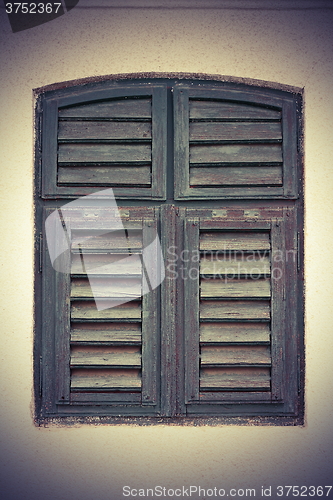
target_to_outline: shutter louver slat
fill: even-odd
[[[74,118],[89,119],[126,119],[130,118],[145,119],[151,119],[151,106],[150,99],[144,99],[127,98],[129,99],[110,100],[102,102],[97,102],[89,104],[83,104],[66,108],[59,108],[59,117],[62,119]]]
[[[282,167],[278,166],[266,167],[262,167],[255,169],[252,167],[243,166],[245,167],[209,167],[199,168],[192,166],[190,172],[190,184],[198,187],[202,187],[218,185],[231,186],[236,184],[239,186],[259,186],[263,184],[278,186],[282,184]]]
[[[58,165],[73,164],[77,165],[91,163],[100,165],[111,164],[147,164],[151,159],[151,154],[150,147],[146,145],[128,144],[123,145],[113,144],[100,144],[79,143],[75,144],[62,144],[59,146],[58,157]]]
[[[265,346],[257,346],[250,349],[246,346],[242,346],[202,347],[201,353],[201,367],[216,367],[224,365],[235,365],[239,366],[244,365],[248,366],[253,365],[262,365],[271,366],[271,360],[269,347]]]
[[[72,279],[71,298],[74,299],[83,299],[96,297],[108,299],[111,298],[115,299],[120,298],[130,298],[134,299],[141,295],[142,290],[140,278],[135,279],[127,277],[125,279],[119,278],[98,278],[100,277],[94,279],[94,292],[92,292],[88,279]]]
[[[101,310],[97,310],[94,301],[76,300],[72,302],[71,315],[71,320],[75,322],[80,321],[101,321],[103,322],[111,320],[126,322],[136,322],[141,320],[141,306],[139,302],[134,302],[115,306],[111,308]]]
[[[63,167],[59,166],[58,173],[59,184],[73,185],[82,184],[94,186],[98,184],[107,186],[111,184],[115,186],[135,186],[140,185],[144,187],[149,187],[151,180],[151,170],[149,166],[131,167],[118,166],[106,167],[98,167],[84,166],[84,168],[76,166],[74,167]]]
[[[114,345],[126,343],[128,345],[141,345],[141,330],[140,323],[127,324],[125,323],[115,323],[93,324],[89,323],[83,324],[74,323],[71,332],[71,345],[87,345],[91,344],[96,345]]]
[[[256,163],[266,164],[282,162],[282,153],[280,145],[266,145],[262,144],[248,145],[240,144],[242,145],[210,145],[201,146],[193,145],[190,149],[190,166],[193,165],[208,164],[206,165],[215,164],[238,164],[254,164],[253,169]],[[70,154],[71,150],[68,148]]]
[[[76,392],[87,391],[125,391],[130,392],[134,391],[138,392],[141,391],[141,379],[138,369],[137,371],[131,370],[126,370],[126,374],[120,372],[120,370],[107,370],[103,369],[95,370],[78,370],[73,371],[71,378],[71,390]],[[92,398],[91,393],[88,398]],[[75,399],[78,400],[77,396]]]
[[[217,301],[208,300],[206,301],[202,301],[200,305],[200,319],[203,321],[226,320],[235,320],[239,319],[248,320],[257,320],[270,321],[270,301],[245,301],[239,300],[235,301],[231,300],[215,300]]]
[[[68,121],[70,122],[59,121],[58,136],[59,141],[63,142],[78,141],[83,142],[89,140],[101,139],[101,141],[124,140],[144,139],[149,140],[151,139],[151,123],[129,122],[118,122],[82,121],[78,122]]]
[[[254,298],[270,298],[270,281],[266,279],[255,280],[237,279],[221,279],[213,278],[211,279],[201,279],[201,299],[213,298],[217,299],[222,298],[247,298],[245,297]]]
[[[269,368],[259,369],[261,368],[236,368],[225,368],[220,370],[212,369],[201,369],[200,389],[203,391],[264,391],[270,389],[270,372]],[[210,393],[207,397],[211,397]]]
[[[256,277],[266,277],[270,276],[270,257],[257,251],[255,255],[244,252],[243,256],[235,254],[228,255],[224,253],[223,260],[217,255],[207,253],[202,255],[201,262],[201,275],[206,277],[217,276],[221,277],[230,275],[233,276],[245,276],[249,274],[255,274]]]
[[[141,368],[141,352],[135,348],[108,348],[99,346],[97,347],[87,347],[73,347],[71,354],[71,367],[85,367],[92,368],[96,367],[129,368]]]
[[[260,106],[256,106],[249,104],[239,103],[235,101],[224,101],[211,99],[203,100],[190,99],[190,111],[189,113],[190,119],[203,120],[215,119],[222,120],[228,120],[232,119],[239,120],[245,119],[252,120],[275,120],[279,121],[281,118],[281,112],[277,110],[267,108]]]
[[[261,142],[262,140],[269,141],[282,141],[281,124],[273,122],[272,123],[244,122],[191,122],[190,124],[190,142],[204,143],[221,142],[238,142],[242,141],[246,142],[251,141],[252,143],[256,141]]]
[[[249,342],[253,344],[270,344],[270,329],[268,323],[243,323],[231,322],[229,323],[201,323],[200,328],[200,341],[206,345],[209,344],[221,344],[226,343],[230,345],[235,344],[241,344]]]

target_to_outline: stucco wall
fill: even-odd
[[[311,1],[195,2],[196,9],[150,8],[158,3],[146,0],[147,8],[129,8],[144,2],[116,4],[110,0],[82,0],[72,11],[56,20],[29,30],[12,33],[4,9],[0,9],[2,35],[1,46],[1,213],[1,383],[1,450],[4,484],[1,495],[3,499],[98,500],[122,499],[122,485],[129,485],[135,488],[160,485],[172,488],[194,485],[216,488],[256,488],[259,499],[261,485],[316,485],[332,483],[332,382],[331,261],[332,174],[333,68],[333,6],[331,2]],[[131,72],[196,72],[259,79],[305,88],[306,269],[306,423],[304,427],[248,427],[88,426],[36,428],[32,421],[33,276],[32,272],[33,224],[32,189],[33,155],[33,89],[56,82],[93,76]],[[177,1],[165,2],[161,6],[175,7]],[[183,7],[191,3],[184,0]]]

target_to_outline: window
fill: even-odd
[[[108,421],[254,423],[301,424],[303,416],[303,350],[302,223],[303,213],[300,127],[301,93],[272,89],[226,82],[170,79],[95,82],[39,92],[37,104],[36,191],[37,252],[36,295],[35,383],[37,420],[96,417]],[[53,260],[46,242],[45,222],[53,213],[58,222],[53,237],[60,250]],[[153,264],[160,258],[160,247],[163,255],[163,275],[155,277]],[[110,207],[103,194],[112,190],[118,205]],[[116,226],[120,218],[122,231]]]

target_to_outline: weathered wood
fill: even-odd
[[[200,328],[200,342],[203,344],[209,344],[227,343],[231,344],[244,343],[251,343],[256,344],[263,343],[268,344],[270,341],[270,331],[269,324],[265,323],[248,323],[244,322],[240,323],[234,322],[227,322],[225,323],[201,323]]]
[[[58,375],[56,379],[56,388],[58,401],[65,402],[69,402],[70,390],[70,371],[69,366],[70,352],[70,348],[68,340],[70,329],[70,304],[69,300],[63,301],[63,297],[68,297],[70,293],[70,276],[68,272],[70,267],[70,252],[63,252],[60,256],[61,262],[59,262],[62,270],[67,272],[55,273],[55,293],[53,306],[55,315],[54,316],[55,322],[53,326],[54,330],[54,341],[57,354],[56,358],[56,370]],[[62,228],[59,224],[55,229],[55,241],[59,244],[62,240],[61,234]],[[67,235],[70,237],[70,233]]]
[[[237,186],[244,185],[282,185],[282,167],[278,166],[276,167],[273,166],[269,167],[192,167],[190,170],[190,186],[226,186],[233,185]]]
[[[71,305],[71,321],[99,321],[111,320],[134,321],[141,320],[141,306],[140,302],[134,302],[134,301],[112,307],[111,306],[107,309],[101,310],[97,310],[96,306],[94,301],[73,301]],[[108,305],[112,302],[108,301]]]
[[[157,370],[159,363],[159,355],[160,351],[159,346],[160,341],[159,306],[158,300],[159,296],[159,289],[155,286],[159,281],[160,265],[159,245],[152,244],[155,240],[157,233],[157,219],[145,219],[143,227],[143,240],[145,273],[142,277],[142,289],[143,293],[142,302],[142,371],[141,375],[142,381],[142,405],[153,405],[157,403],[157,397],[159,389]],[[145,283],[149,280],[150,283]]]
[[[101,345],[116,345],[121,344],[132,345],[141,345],[141,328],[140,323],[135,324],[117,323],[102,323],[98,324],[90,323],[75,323],[72,328],[70,340],[72,345],[88,344]]]
[[[70,364],[72,368],[79,367],[84,367],[91,368],[96,367],[129,368],[141,368],[141,355],[139,347],[131,346],[113,347],[99,346],[95,347],[91,346],[78,346],[76,347],[72,347]]]
[[[139,162],[144,162],[146,163],[151,161],[151,146],[148,144],[103,144],[78,143],[76,144],[60,144],[58,151],[58,163],[101,163],[106,162],[113,163],[124,162],[122,163]]]
[[[203,346],[201,350],[201,366],[212,367],[217,367],[221,365],[260,365],[271,366],[270,346],[255,346],[233,346],[213,347]]]
[[[282,147],[278,144],[255,144],[247,145],[241,144],[236,145],[224,144],[222,145],[212,145],[200,146],[194,145],[190,146],[190,164],[235,163],[282,163]]]
[[[122,370],[114,369],[110,370],[102,369],[73,369],[71,379],[71,391],[82,391],[86,390],[91,391],[103,391],[107,390],[124,391],[140,391],[141,387],[141,379],[138,370]]]
[[[256,277],[260,275],[270,276],[270,259],[268,255],[262,255],[258,252],[249,252],[247,255],[244,251],[242,254],[237,253],[235,254],[205,254],[201,256],[200,265],[200,274],[207,276],[211,275],[220,276],[226,275],[228,274],[235,277],[245,275]]]
[[[161,286],[161,396],[161,412],[168,417],[176,414],[177,394],[177,380],[175,376],[178,368],[175,346],[177,341],[178,327],[175,311],[177,291],[178,290],[177,283],[172,272],[172,259],[168,253],[168,249],[174,247],[176,243],[176,209],[174,205],[169,204],[165,204],[160,208],[161,218],[163,222],[163,230],[161,233],[161,244],[165,258],[165,266],[166,276]]]
[[[127,231],[127,234],[123,229],[108,232],[100,235],[99,234],[95,235],[93,231],[79,231],[73,232],[72,241],[72,248],[73,252],[77,251],[90,252],[106,252],[110,250],[124,250],[130,253],[132,249],[140,249],[142,246],[142,231]],[[132,261],[136,263],[136,258]]]
[[[155,87],[153,90],[152,113],[152,149],[151,153],[152,157],[152,171],[151,192],[151,196],[161,199],[166,199],[166,182],[168,166],[167,167],[168,147],[168,139],[169,135],[167,129],[168,125],[167,112],[167,95],[165,89],[161,87]]]
[[[72,233],[75,237],[82,235],[92,236],[104,233],[105,234],[119,230],[118,231],[128,230],[128,237],[131,237],[131,231],[137,231],[142,230],[142,218],[150,214],[150,209],[146,207],[139,207],[134,211],[132,208],[131,210],[117,207],[97,208],[99,207],[86,207],[88,208],[66,209],[65,212],[70,218],[71,222]],[[132,212],[135,212],[135,217],[132,217]]]
[[[235,298],[239,297],[258,298],[270,298],[270,280],[266,279],[201,279],[201,298],[204,299],[208,298],[229,297]]]
[[[263,122],[190,122],[190,141],[198,141],[202,142],[217,141],[256,141],[269,140],[273,141],[282,139],[281,124],[274,122]]]
[[[59,117],[62,118],[119,118],[151,118],[151,98],[141,99],[130,99],[119,99],[109,100],[102,102],[94,102],[90,104],[84,104],[76,106],[72,106],[67,108],[59,108]]]
[[[187,89],[180,89],[175,86],[174,93],[174,176],[174,193],[175,199],[183,198],[182,197],[189,187],[189,117],[189,102]]]
[[[141,278],[131,278],[127,277],[123,278],[95,277],[91,277],[90,280],[86,279],[72,279],[71,286],[71,298],[121,298],[128,300],[140,297],[142,293]]]
[[[283,186],[270,186],[266,185],[258,186],[220,186],[218,189],[214,186],[195,187],[189,185],[183,193],[181,199],[202,200],[210,199],[208,200],[235,199],[268,199],[281,198],[283,195]]]
[[[185,286],[185,309],[186,313],[185,328],[185,399],[186,403],[199,399],[199,352],[200,348],[199,339],[199,261],[189,262],[189,278]],[[185,225],[185,248],[197,250],[199,246],[199,219],[188,219]]]
[[[151,123],[143,122],[118,122],[70,121],[68,122],[60,121],[58,131],[58,141],[78,139],[80,140],[91,139],[115,140],[124,139],[151,139]]]
[[[141,276],[142,269],[141,268],[141,259],[139,254],[133,254],[130,259],[122,254],[92,254],[84,253],[84,261],[79,253],[72,253],[71,270],[71,275],[86,275],[87,268],[89,271],[89,275],[104,275],[123,276],[128,277]]]
[[[117,414],[117,410],[119,410],[116,405],[121,405],[125,416],[127,411],[130,416],[132,412],[132,405],[140,405],[141,399],[141,390],[129,387],[117,389],[113,388],[109,389],[95,390],[86,389],[80,390],[72,390],[70,399],[71,403],[82,403],[90,406],[96,403],[100,409],[102,405],[108,405],[110,410],[113,415]]]
[[[206,231],[201,233],[200,238],[200,250],[220,251],[219,252],[234,250],[246,251],[253,250],[270,250],[270,240],[268,232],[240,232],[220,231],[212,232]]]
[[[260,106],[256,106],[248,104],[241,104],[234,101],[204,100],[198,100],[190,99],[190,119],[206,119],[210,118],[215,119],[253,119],[258,120],[262,119],[269,120],[279,120],[281,117],[281,112],[278,110],[271,109]]]
[[[271,229],[271,225],[270,220],[258,219],[259,214],[257,210],[252,211],[247,209],[246,206],[241,208],[233,207],[232,205],[225,209],[219,209],[214,210],[206,209],[191,209],[188,213],[197,213],[197,216],[200,216],[200,228],[202,231],[207,230],[227,232],[227,231],[238,232],[245,232],[249,234],[250,230],[254,234],[264,231],[268,234]],[[252,215],[253,219],[248,217]]]
[[[87,185],[91,185],[134,186],[132,185],[149,187],[151,184],[151,166],[108,166],[104,167],[98,166],[59,166],[58,171],[58,185],[68,185],[81,183]]]
[[[272,250],[272,308],[271,320],[272,340],[271,344],[272,356],[272,367],[271,371],[272,385],[272,394],[273,400],[281,400],[284,396],[283,384],[284,368],[284,355],[285,346],[284,339],[287,335],[286,330],[285,301],[286,272],[285,269],[287,256],[285,243],[285,226],[283,220],[273,219],[271,232]],[[276,256],[281,257],[276,260]]]
[[[206,412],[209,413],[209,409],[207,412],[207,405],[211,406],[221,402],[226,403],[233,403],[237,402],[242,403],[249,403],[253,402],[258,403],[267,402],[271,402],[271,392],[267,389],[260,388],[256,389],[252,389],[248,390],[245,388],[231,391],[229,390],[224,390],[222,391],[218,389],[214,392],[207,390],[201,391],[200,396],[200,405],[206,405]]]
[[[270,390],[270,378],[269,369],[258,371],[258,369],[253,368],[243,372],[239,371],[237,372],[230,370],[231,371],[224,370],[219,373],[213,373],[211,374],[209,370],[205,371],[201,370],[200,387],[200,391],[222,391],[241,390],[245,391],[250,390]]]
[[[269,301],[253,301],[249,300],[245,301],[226,300],[214,301],[210,301],[202,301],[200,305],[200,319],[203,320],[226,319],[258,319],[269,320],[270,316],[270,305]]]
[[[299,151],[301,151],[303,146],[300,145],[302,133],[301,131],[302,127],[300,121],[301,111],[300,107],[297,111],[297,106],[296,101],[285,101],[283,104],[283,116],[282,120],[283,138],[283,147],[284,169],[283,173],[284,183],[284,193],[286,197],[297,198],[300,194],[301,184],[298,184],[301,168],[301,163],[299,159]]]

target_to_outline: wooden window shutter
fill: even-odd
[[[222,218],[211,215],[211,211],[187,209],[185,221],[185,248],[192,257],[188,262],[185,307],[187,314],[185,325],[185,393],[188,414],[212,414],[233,412],[236,404],[239,412],[258,412],[285,413],[294,408],[297,397],[297,378],[294,373],[297,362],[297,351],[292,344],[292,327],[296,320],[289,317],[295,313],[292,278],[297,275],[296,239],[289,236],[290,230],[295,237],[295,215],[292,209],[261,210],[254,219],[244,211],[238,210],[238,216],[232,215],[232,210]]]
[[[37,103],[36,179],[41,179],[36,193],[36,222],[40,251],[36,260],[36,329],[42,333],[35,338],[36,410],[39,419],[97,416],[117,423],[121,417],[150,418],[152,422],[189,421],[207,419],[285,423],[301,422],[303,415],[303,341],[302,230],[303,213],[301,153],[299,146],[301,95],[288,91],[226,82],[190,81],[175,79],[127,80],[97,82],[42,91]],[[68,251],[59,254],[62,272],[55,267],[45,242],[45,220],[53,213],[60,215],[54,241],[62,240],[65,227]],[[164,260],[165,279],[152,286],[159,268],[146,262],[148,248],[151,263]],[[102,192],[111,187],[118,207],[112,215]],[[92,194],[90,205],[68,209],[70,202]],[[158,233],[164,258],[151,243]],[[122,219],[123,231],[115,231],[117,214]]]
[[[157,373],[159,366],[159,321],[158,316],[159,288],[151,289],[147,294],[147,274],[142,263],[142,253],[154,240],[158,228],[154,209],[118,209],[125,231],[115,231],[109,210],[98,209],[73,210],[66,230],[71,242],[71,251],[64,257],[68,262],[69,273],[54,272],[50,264],[45,266],[44,285],[49,294],[43,305],[44,327],[50,338],[55,338],[55,346],[50,341],[44,353],[46,364],[55,364],[56,377],[53,384],[45,386],[45,397],[50,401],[55,400],[51,408],[57,407],[60,414],[72,413],[83,405],[109,405],[109,414],[118,414],[121,406],[121,414],[148,415],[155,413],[159,405],[159,380]],[[95,302],[96,296],[103,307],[98,309]],[[56,296],[56,309],[49,298]],[[158,254],[149,256],[152,262],[158,258]],[[56,321],[49,321],[55,312]],[[53,212],[46,209],[46,216]],[[90,270],[88,279],[87,265]]]
[[[175,199],[258,198],[297,198],[298,194],[296,186],[297,172],[297,142],[291,139],[296,137],[297,130],[296,103],[292,96],[276,95],[262,89],[257,93],[250,90],[234,90],[229,88],[213,87],[208,84],[194,87],[184,84],[177,84],[174,91],[175,141]]]
[[[43,110],[43,128],[42,165],[43,177],[42,192],[44,198],[67,197],[77,197],[99,191],[103,187],[112,187],[118,199],[138,197],[145,199],[161,199],[165,198],[166,126],[166,95],[164,86],[152,85],[141,87],[98,87],[76,93],[63,91],[61,94],[54,92],[44,97],[42,102]]]

